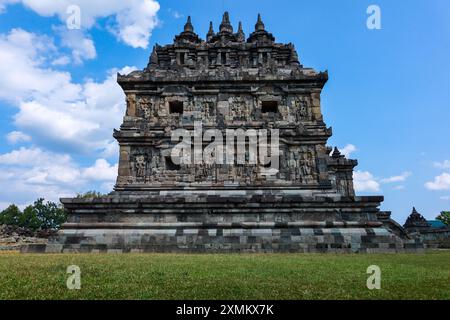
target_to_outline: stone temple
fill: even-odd
[[[126,94],[127,106],[122,125],[113,133],[120,146],[119,171],[114,191],[107,196],[92,199],[70,198],[60,199],[70,217],[57,237],[49,245],[27,249],[48,252],[390,252],[418,249],[422,244],[416,239],[410,239],[402,227],[390,218],[390,212],[379,211],[383,196],[355,196],[352,174],[357,161],[345,158],[340,152],[326,145],[333,131],[326,126],[321,111],[321,92],[328,78],[327,72],[318,72],[301,64],[293,44],[277,43],[259,15],[253,32],[246,38],[240,22],[236,31],[230,22],[229,15],[225,13],[217,32],[211,23],[205,40],[196,34],[190,18],[172,44],[154,47],[146,69],[118,76],[118,82]],[[182,128],[192,131],[196,122],[201,124],[202,130],[217,129],[224,133],[231,129],[258,130],[278,129],[279,135],[279,170],[274,175],[265,175],[268,164],[253,164],[248,161],[242,164],[217,163],[211,164],[187,164],[174,162],[170,152],[178,142],[171,139],[173,131]]]

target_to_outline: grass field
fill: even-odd
[[[211,255],[162,254],[88,255],[81,254],[43,255],[8,253],[0,254],[0,299],[450,299],[450,251],[419,254],[361,254],[357,255],[309,254],[251,254]],[[68,290],[66,286],[67,277],[66,268],[70,265],[78,265],[81,269],[81,290]],[[368,290],[366,286],[367,277],[366,270],[369,265],[378,265],[381,269],[381,290]]]

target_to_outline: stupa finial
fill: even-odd
[[[223,15],[222,22],[220,25],[220,32],[233,33],[233,28],[230,22],[229,15],[230,14],[226,11]]]
[[[258,17],[257,22],[255,26],[255,31],[263,31],[265,30],[265,26],[263,22],[260,14],[258,14]]]
[[[191,22],[191,16],[188,16],[187,21],[184,27],[184,32],[193,32],[194,30],[193,26]]]

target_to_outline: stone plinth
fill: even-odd
[[[70,213],[70,218],[57,238],[45,246],[34,246],[31,251],[54,252],[248,252],[396,252],[420,248],[421,245],[410,239],[402,238],[394,233],[377,218],[379,213],[378,206],[383,197],[355,197],[354,199],[273,194],[223,196],[219,194],[213,195],[195,194],[188,197],[164,195],[155,195],[147,197],[125,196],[116,195],[97,199],[62,199],[65,207]]]

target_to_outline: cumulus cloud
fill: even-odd
[[[72,196],[93,183],[99,183],[99,186],[112,186],[117,174],[117,164],[113,165],[104,159],[97,159],[92,166],[82,167],[75,162],[70,155],[45,151],[36,147],[26,148],[23,147],[4,154],[0,154],[0,187],[3,191],[0,197],[0,201],[5,204],[12,200],[17,203],[30,203],[40,197],[44,197],[49,200],[57,201],[59,197],[68,196]],[[111,189],[102,189],[103,192],[111,191]]]
[[[93,181],[107,181],[109,182],[114,181],[117,176],[118,167],[116,163],[116,165],[111,165],[104,159],[97,159],[93,166],[85,169],[82,174],[83,178]]]
[[[353,144],[347,144],[346,146],[342,148],[338,148],[341,153],[342,154],[347,158],[349,158],[351,154],[352,153],[358,150],[357,149]]]
[[[64,66],[70,63],[71,61],[71,59],[67,56],[62,56],[58,58],[57,58],[50,63],[54,66]]]
[[[135,48],[147,48],[153,30],[158,24],[157,13],[161,7],[156,0],[129,0],[125,1],[121,0],[57,0],[0,0],[0,12],[5,11],[6,5],[13,3],[21,3],[28,8],[40,15],[46,17],[58,16],[62,23],[65,24],[71,13],[68,13],[68,8],[74,5],[80,7],[81,19],[81,27],[84,29],[89,29],[93,27],[99,19],[106,18],[111,18],[108,27],[116,36],[121,41]]]
[[[0,34],[0,99],[10,101],[18,107],[18,112],[14,117],[14,121],[20,132],[27,136],[31,136],[34,142],[55,150],[63,150],[85,154],[100,153],[105,156],[111,156],[113,151],[117,151],[112,135],[113,128],[118,127],[124,114],[125,102],[124,93],[116,81],[116,72],[129,73],[137,68],[132,67],[110,70],[102,83],[87,78],[82,84],[73,82],[70,74],[52,69],[46,65],[49,55],[55,52],[53,42],[47,38],[21,29],[14,29],[5,35]]]
[[[403,172],[401,175],[393,176],[386,178],[381,179],[380,182],[383,183],[387,183],[404,182],[412,173],[408,171],[407,172]]]
[[[81,30],[74,29],[70,30],[64,27],[58,27],[54,30],[61,36],[61,45],[70,49],[72,53],[72,59],[75,64],[81,64],[84,60],[95,59],[97,55],[94,43],[92,39]],[[61,57],[58,62],[66,62],[68,57]],[[55,61],[52,62],[55,64]]]
[[[433,163],[434,167],[441,169],[450,169],[450,160],[445,160],[442,162],[435,162]]]
[[[57,97],[61,99],[73,99],[79,95],[81,88],[80,86],[72,83],[70,74],[65,72],[56,72],[45,67],[45,63],[56,55],[56,48],[54,45],[53,40],[46,36],[39,35],[20,29],[13,29],[7,34],[0,34],[0,77],[0,99],[3,99],[14,102],[23,101],[32,98],[38,98],[44,95],[49,96]]]
[[[425,183],[425,187],[430,190],[450,190],[450,174],[445,172],[440,175],[435,177],[433,181],[427,182]]]
[[[8,134],[7,135],[7,141],[12,144],[16,144],[22,142],[27,142],[31,141],[31,137],[30,136],[23,133],[24,132],[17,131],[13,131]]]
[[[376,180],[375,178],[370,172],[366,171],[360,171],[358,170],[353,172],[353,179],[355,191],[359,192],[363,192],[368,191],[376,192],[380,191],[380,185]]]

